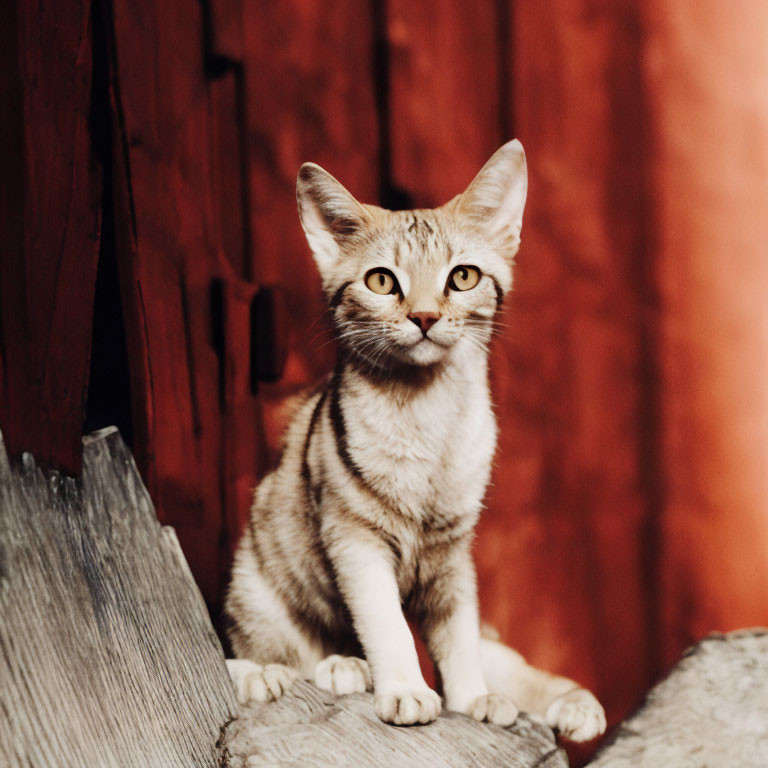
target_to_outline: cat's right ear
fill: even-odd
[[[331,175],[315,163],[304,163],[299,172],[297,182],[297,201],[300,220],[321,274],[325,273],[338,260],[345,245],[359,237],[370,216],[360,203]]]
[[[523,213],[527,192],[527,172],[525,154],[521,143],[517,139],[507,143],[497,150],[481,170],[464,193],[456,199],[456,210],[485,232],[498,249],[499,253],[511,260],[519,247]]]

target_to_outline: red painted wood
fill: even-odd
[[[230,498],[223,473],[223,393],[219,365],[225,365],[226,350],[214,348],[211,282],[230,273],[221,229],[223,205],[234,201],[213,196],[223,190],[217,166],[221,135],[217,130],[217,109],[227,112],[230,121],[235,113],[232,93],[216,93],[204,76],[202,17],[199,6],[184,11],[169,4],[115,2],[114,17],[120,105],[119,130],[128,151],[122,182],[130,203],[122,195],[118,212],[125,232],[134,221],[133,242],[120,253],[128,321],[129,344],[133,355],[135,417],[147,451],[141,460],[161,521],[174,525],[205,597],[214,606],[221,593],[229,548],[223,503]]]
[[[445,203],[461,191],[490,156],[504,141],[514,137],[503,135],[503,117],[501,109],[501,69],[499,17],[497,4],[433,0],[415,3],[404,0],[392,0],[386,4],[386,38],[389,49],[391,164],[392,184],[409,194],[412,206],[431,207]]]
[[[208,29],[210,48],[210,53],[215,57],[223,57],[234,62],[242,62],[244,58],[243,9],[243,0],[209,0],[208,5],[209,10]]]
[[[222,465],[224,476],[224,532],[227,542],[226,558],[228,562],[248,520],[254,489],[263,475],[266,466],[264,446],[266,442],[258,400],[251,391],[250,361],[251,347],[251,306],[258,287],[253,284],[231,276],[223,282],[225,347],[223,437]]]
[[[567,674],[596,690],[613,722],[627,713],[650,683],[648,635],[653,626],[649,613],[648,572],[656,563],[646,561],[646,526],[650,510],[645,462],[646,392],[643,264],[645,228],[642,212],[645,176],[637,94],[640,78],[636,12],[631,2],[604,6],[579,0],[554,0],[533,5],[515,3],[510,48],[514,54],[510,101],[514,110],[516,133],[526,147],[530,174],[529,196],[506,329],[492,358],[494,390],[502,432],[488,512],[479,540],[480,573],[487,615],[534,663]]]
[[[90,3],[75,2],[40,5],[7,2],[0,13],[0,132],[3,137],[0,189],[0,347],[3,365],[0,371],[0,425],[10,454],[32,451],[38,460],[77,474],[81,459],[81,429],[90,350],[94,284],[98,257],[101,174],[92,156],[88,122],[91,90],[91,58]]]
[[[296,214],[295,185],[300,164],[310,160],[323,166],[361,200],[376,202],[379,180],[377,171],[379,144],[372,77],[373,47],[372,4],[350,0],[288,0],[278,3],[245,3],[245,39],[253,252],[253,276],[260,283],[282,286],[291,323],[288,329],[288,355],[285,373],[280,383],[262,386],[266,440],[272,458],[278,453],[287,410],[281,407],[283,399],[314,382],[332,367],[334,351],[319,279]]]
[[[655,1],[642,8],[647,38],[644,60],[649,108],[654,115],[653,197],[657,234],[658,274],[661,295],[660,362],[665,505],[659,527],[662,660],[670,666],[686,645],[713,630],[726,630],[768,623],[768,340],[768,217],[768,151],[765,138],[768,127],[768,51],[764,43],[768,30],[768,9],[757,0],[728,7],[713,3]]]
[[[241,123],[247,116],[241,73],[231,68],[225,75],[209,82],[211,97],[211,144],[212,174],[210,194],[213,215],[218,227],[217,234],[219,245],[218,261],[229,263],[234,275],[245,279],[251,274],[252,264],[251,245],[249,236],[247,208],[249,204],[247,172],[247,162],[245,154],[246,126]]]

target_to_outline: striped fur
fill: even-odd
[[[339,337],[340,351],[336,371],[300,404],[288,431],[281,463],[256,489],[251,521],[237,551],[227,603],[233,648],[239,660],[230,666],[242,699],[278,697],[297,673],[344,694],[373,684],[378,715],[394,723],[429,722],[440,712],[440,698],[424,683],[403,609],[418,621],[440,674],[446,706],[497,723],[510,724],[518,712],[512,693],[544,712],[561,693],[571,695],[576,685],[528,667],[513,651],[480,636],[471,541],[489,477],[497,433],[488,388],[488,345],[501,299],[512,285],[512,262],[518,247],[526,189],[525,158],[519,142],[509,142],[493,156],[466,192],[439,209],[393,212],[358,203],[333,177],[311,163],[301,167],[297,189],[300,217],[318,266]],[[381,296],[365,284],[372,269],[385,269],[396,278],[399,290]],[[460,264],[479,269],[480,281],[468,290],[457,290],[449,275]],[[568,728],[594,735],[601,711],[596,701],[585,708],[587,721]],[[506,668],[505,690],[499,690],[482,664],[489,649],[496,669]],[[413,319],[421,316],[436,321],[426,332]],[[514,688],[509,679],[529,681]]]

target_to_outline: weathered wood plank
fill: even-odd
[[[85,438],[82,482],[39,469],[27,453],[21,466],[10,466],[0,439],[0,713],[0,753],[9,765],[59,768],[87,766],[218,766],[216,742],[235,705],[220,645],[172,529],[161,527],[131,456],[114,427]]]
[[[382,723],[374,713],[372,694],[357,694],[337,697],[301,680],[277,702],[242,708],[239,718],[227,726],[222,745],[231,768],[265,768],[279,765],[312,768],[367,768],[375,766],[462,768],[533,768],[565,768],[568,764],[564,753],[555,743],[552,731],[522,715],[512,727],[506,728],[480,723],[466,716],[455,713],[444,713],[434,722],[426,726],[396,727]]]
[[[662,765],[680,768],[696,768],[700,766],[732,766],[740,768],[764,768],[768,763],[768,629],[755,629],[711,636],[687,652],[669,676],[651,691],[641,709],[618,728],[611,742],[600,751],[590,768],[657,768]]]

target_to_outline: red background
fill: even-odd
[[[251,489],[274,459],[283,422],[280,402],[327,370],[334,356],[316,275],[294,211],[296,170],[306,159],[321,163],[362,200],[398,207],[438,205],[462,190],[497,146],[516,135],[527,149],[531,183],[514,288],[493,353],[493,387],[502,432],[493,480],[476,547],[483,615],[535,663],[566,674],[594,689],[616,723],[690,643],[706,633],[768,622],[768,90],[768,14],[761,0],[724,5],[713,0],[521,0],[329,1],[53,0],[42,5],[15,0],[0,9],[0,238],[0,423],[10,452],[32,451],[41,459],[76,474],[82,431],[116,422],[129,440],[163,522],[174,525],[213,615],[217,615],[232,549],[247,512]],[[265,286],[280,286],[284,312],[274,319],[287,361],[280,381],[250,386],[251,338],[268,343],[273,335],[251,321],[253,300]]]

